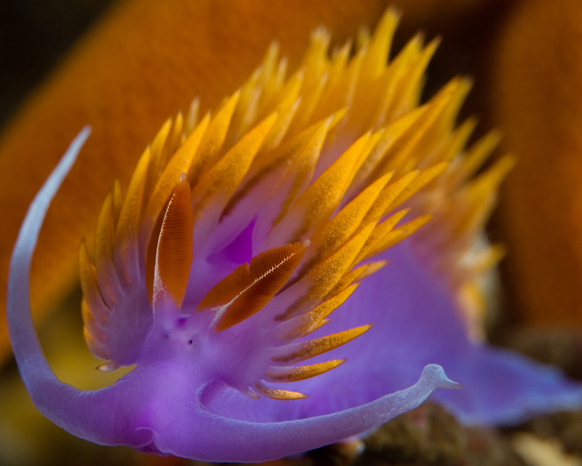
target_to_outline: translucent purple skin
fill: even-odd
[[[309,394],[307,399],[291,401],[248,398],[228,386],[229,381],[224,367],[216,367],[183,345],[183,341],[164,331],[164,321],[152,330],[135,369],[109,387],[96,391],[81,391],[58,381],[43,355],[31,319],[29,301],[29,281],[30,261],[46,209],[74,161],[89,132],[86,128],[76,138],[33,202],[21,229],[11,260],[8,299],[8,320],[14,352],[25,385],[36,406],[46,417],[72,434],[105,445],[130,445],[140,450],[210,461],[256,462],[269,460],[304,451],[362,434],[419,405],[437,388],[460,388],[445,375],[441,365],[456,380],[464,385],[464,390],[436,391],[432,397],[443,404],[463,422],[492,424],[516,422],[534,413],[575,407],[582,405],[582,387],[567,380],[556,370],[540,366],[514,354],[470,342],[455,306],[455,301],[444,285],[413,258],[408,241],[383,254],[392,262],[385,269],[366,279],[357,291],[332,315],[333,321],[309,337],[313,338],[369,323],[376,324],[368,333],[347,344],[315,359],[313,363],[336,358],[348,358],[346,363],[328,373],[283,387]],[[232,367],[243,366],[256,349],[239,343],[229,356]],[[221,360],[217,354],[208,356]]]

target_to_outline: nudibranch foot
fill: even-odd
[[[157,448],[166,453],[212,461],[259,462],[284,457],[296,452],[305,451],[336,442],[338,438],[346,439],[369,431],[401,414],[417,407],[437,388],[454,389],[462,388],[446,376],[441,366],[429,365],[423,369],[420,379],[409,388],[387,395],[369,403],[349,409],[325,415],[278,422],[250,422],[221,416],[208,411],[202,411],[184,420],[192,428],[182,430],[176,422],[168,435],[154,434],[154,441]],[[194,442],[191,436],[194,432],[197,438]],[[224,443],[226,438],[228,446]]]

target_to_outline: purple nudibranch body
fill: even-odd
[[[515,423],[534,413],[581,406],[582,388],[552,368],[544,367],[515,354],[488,346],[480,335],[483,309],[480,279],[499,261],[500,249],[481,240],[482,229],[495,202],[497,186],[512,163],[504,157],[476,177],[475,173],[498,140],[494,133],[464,149],[475,123],[470,120],[456,127],[456,114],[470,84],[457,77],[426,104],[418,106],[423,72],[437,44],[414,38],[392,62],[385,63],[397,15],[388,11],[372,37],[364,39],[352,58],[349,44],[328,59],[329,34],[316,30],[302,67],[289,77],[274,45],[255,74],[213,114],[198,120],[196,101],[187,117],[168,121],[142,156],[124,196],[116,183],[101,209],[94,243],[81,245],[80,265],[86,340],[92,353],[105,361],[101,370],[136,365],[113,385],[96,391],[81,391],[57,380],[44,357],[31,321],[29,299],[30,262],[47,208],[90,133],[87,127],[78,135],[33,202],[23,224],[11,260],[8,299],[8,320],[15,357],[28,392],[41,413],[71,434],[105,445],[129,445],[143,451],[210,461],[258,462],[278,458],[360,435],[421,404],[430,395],[467,424]],[[399,221],[410,211],[414,218],[403,225]]]
[[[74,161],[81,146],[90,132],[87,127],[79,134],[34,200],[24,222],[12,257],[9,300],[9,315],[11,335],[15,355],[25,384],[39,410],[55,423],[73,434],[94,442],[109,445],[130,445],[143,451],[164,453],[212,461],[263,461],[311,449],[367,431],[419,405],[437,388],[458,388],[458,384],[448,379],[439,365],[429,365],[425,367],[418,382],[411,387],[346,410],[300,419],[274,419],[270,422],[245,419],[245,407],[227,417],[205,407],[205,399],[216,404],[215,396],[228,398],[231,394],[222,394],[220,386],[203,386],[198,374],[189,367],[190,358],[166,358],[162,355],[149,357],[112,386],[100,390],[83,392],[61,382],[54,376],[43,355],[34,331],[28,303],[30,261],[46,209]],[[237,403],[236,397],[228,403],[234,407]]]

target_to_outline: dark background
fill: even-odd
[[[115,0],[0,0],[0,128],[4,126],[17,109],[27,95],[50,71],[71,45]]]

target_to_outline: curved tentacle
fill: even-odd
[[[34,199],[22,224],[11,258],[7,302],[8,306],[7,317],[9,326],[11,342],[19,369],[26,385],[41,374],[45,377],[54,376],[43,354],[35,332],[30,311],[30,286],[29,279],[32,255],[36,246],[37,239],[50,203],[76,159],[79,152],[89,135],[90,127],[85,127],[71,143],[65,154]]]
[[[120,385],[111,386],[101,390],[84,392],[58,380],[49,365],[43,353],[33,325],[30,308],[30,275],[31,261],[41,227],[49,205],[75,161],[78,154],[90,133],[90,127],[85,127],[72,142],[61,160],[34,199],[22,225],[11,258],[8,284],[7,317],[11,341],[16,361],[23,381],[35,405],[41,413],[63,428],[75,435],[101,444],[128,444],[139,446],[149,443],[151,436],[150,432],[125,429],[127,420],[120,413],[125,409],[116,394],[120,389]],[[104,405],[112,409],[103,409]]]

